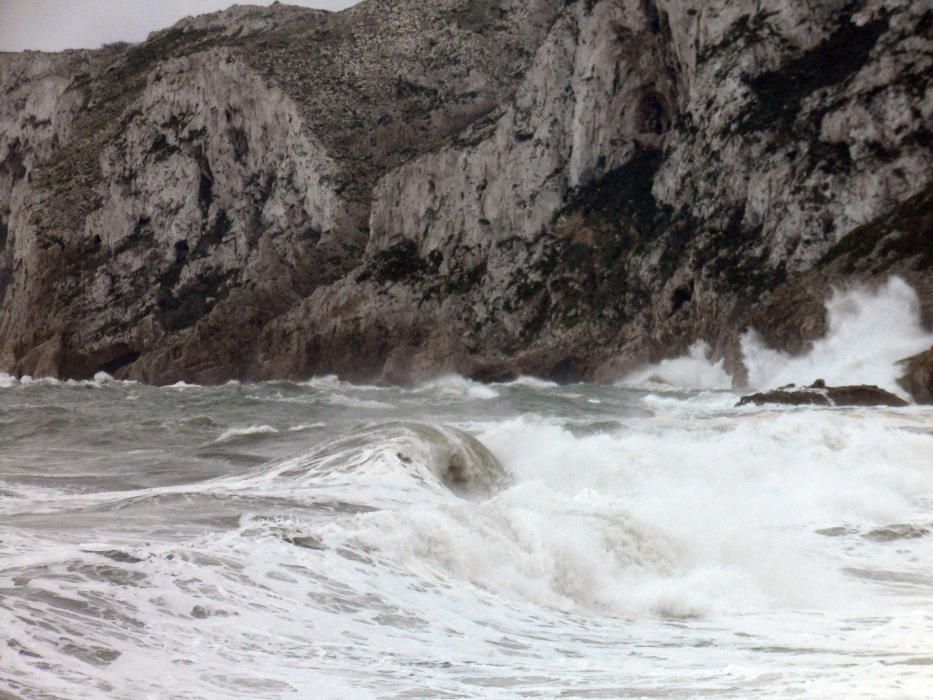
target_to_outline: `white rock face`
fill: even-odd
[[[823,327],[821,296],[828,282],[902,274],[916,287],[933,321],[933,280],[922,252],[921,216],[931,207],[933,96],[933,7],[907,0],[830,0],[826,2],[735,0],[441,0],[429,6],[413,1],[368,0],[339,15],[282,7],[244,7],[186,20],[131,49],[0,58],[0,371],[83,376],[102,369],[149,381],[216,381],[333,372],[403,381],[451,370],[491,379],[516,372],[609,379],[634,362],[679,353],[702,338],[736,370],[737,335],[753,324],[775,345],[798,350]]]
[[[319,142],[305,129],[296,105],[279,90],[270,86],[226,49],[213,49],[160,63],[148,76],[143,92],[124,111],[122,128],[99,155],[102,183],[96,187],[97,205],[67,243],[95,260],[81,272],[81,294],[72,303],[72,311],[89,317],[69,332],[68,344],[81,347],[98,364],[106,364],[139,345],[176,345],[167,335],[182,333],[229,295],[228,281],[277,298],[263,303],[274,305],[296,301],[316,279],[334,278],[341,270],[309,270],[327,250],[362,243],[334,186],[336,167]],[[25,64],[33,76],[22,108],[14,110],[15,126],[4,130],[2,143],[7,157],[25,142],[28,158],[21,167],[26,169],[50,156],[56,143],[68,138],[69,117],[78,109],[69,77],[44,73],[55,68],[54,61],[45,58]],[[28,281],[50,263],[37,249],[37,237],[28,235],[30,211],[43,203],[25,194],[15,197],[6,178],[4,197],[11,205],[10,221],[20,234],[11,248],[15,299],[5,307],[8,335],[14,335],[16,323],[29,320],[36,302]],[[130,314],[141,318],[162,312],[180,317],[165,324],[147,322],[114,334]],[[5,84],[26,80],[15,64],[7,66]],[[187,308],[184,293],[194,294],[193,308]]]
[[[575,188],[586,186],[628,160],[638,145],[657,148],[670,121],[677,87],[665,72],[666,51],[661,41],[646,31],[646,19],[635,3],[598,2],[591,10],[581,1],[557,21],[538,52],[514,99],[488,122],[473,127],[447,147],[412,161],[386,176],[374,192],[369,254],[407,240],[415,240],[422,255],[464,247],[483,259],[495,242],[514,237],[531,239],[544,231]]]
[[[202,223],[223,211],[232,219],[230,234],[239,248],[248,248],[250,234],[243,195],[245,187],[267,188],[259,212],[265,224],[279,233],[304,226],[327,239],[349,223],[342,201],[328,182],[333,180],[337,168],[322,147],[303,127],[296,106],[278,90],[271,88],[226,50],[214,50],[165,62],[150,77],[143,95],[129,108],[140,113],[102,155],[102,173],[111,186],[103,206],[87,219],[86,234],[97,232],[108,247],[118,247],[132,232],[140,218],[148,218],[157,242],[169,248],[177,241],[191,238],[192,231],[204,235]],[[210,195],[201,191],[201,177],[210,179]],[[199,236],[188,242],[191,248],[200,242]]]
[[[827,109],[827,94],[811,94],[801,103],[803,114],[823,113],[820,129],[812,135],[790,134],[777,150],[768,130],[749,135],[736,132],[750,90],[741,78],[779,67],[789,52],[810,51],[828,37],[817,28],[827,26],[845,3],[825,3],[811,8],[799,3],[776,3],[773,12],[758,11],[759,2],[660,2],[656,9],[669,33],[655,41],[645,26],[653,20],[635,3],[599,3],[589,12],[582,3],[556,23],[514,99],[493,124],[476,129],[483,140],[465,147],[459,142],[416,160],[386,176],[375,193],[369,252],[412,238],[423,254],[461,244],[484,252],[497,238],[537,236],[566,202],[568,191],[592,183],[630,158],[635,147],[665,147],[665,159],[652,192],[660,200],[678,208],[684,205],[684,190],[692,189],[698,202],[686,202],[699,218],[709,217],[721,201],[745,208],[743,222],[770,244],[769,263],[797,270],[808,267],[845,233],[920,190],[928,182],[929,149],[910,148],[906,142],[930,119],[930,85],[921,101],[907,93],[915,87],[907,77],[930,69],[929,40],[907,34],[857,71]],[[808,174],[806,158],[812,149],[805,135],[840,149],[856,166],[843,178],[819,171]],[[699,56],[723,43],[738,24],[763,26],[753,40],[697,65]],[[676,130],[663,138],[678,112],[701,126],[703,139]],[[853,21],[864,24],[878,20],[892,3],[869,3]],[[901,3],[900,26],[918,20],[926,10],[916,3]],[[873,145],[896,154],[881,165],[866,151]],[[799,196],[792,188],[818,192],[832,202],[830,206]],[[644,124],[651,117],[658,129]]]

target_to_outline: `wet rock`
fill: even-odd
[[[770,404],[799,406],[804,405],[829,406],[833,405],[829,398],[824,392],[808,390],[778,390],[756,393],[742,397],[736,406],[755,405],[766,405]]]
[[[94,550],[94,553],[120,563],[136,564],[140,563],[144,560],[129,553],[119,550],[107,550],[103,551],[99,550]]]
[[[814,531],[818,534],[827,537],[840,537],[853,534],[857,532],[856,528],[844,526],[835,526]]]
[[[754,405],[835,406],[869,407],[876,406],[903,407],[909,404],[899,397],[876,386],[868,385],[829,387],[822,380],[818,381],[806,389],[781,389],[757,393],[742,397],[736,406]]]
[[[872,385],[857,385],[859,386],[826,387],[827,395],[835,406],[878,406],[901,407],[908,406],[908,402],[894,394]]]
[[[312,536],[297,536],[293,537],[285,537],[284,540],[289,543],[305,549],[318,550],[323,550],[327,548],[319,539]]]
[[[874,529],[864,535],[865,538],[871,540],[879,542],[885,542],[909,539],[915,539],[927,536],[931,532],[929,528],[924,526],[911,524],[894,524]]]
[[[919,404],[933,404],[933,347],[931,349],[900,361],[898,365],[904,369],[904,374],[898,381],[899,385]]]

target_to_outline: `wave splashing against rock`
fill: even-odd
[[[903,391],[897,381],[903,370],[895,365],[899,360],[928,348],[933,342],[933,334],[923,329],[917,293],[899,277],[892,277],[884,285],[874,289],[859,287],[835,291],[827,302],[828,330],[824,338],[814,341],[809,352],[804,355],[794,356],[767,347],[753,330],[742,338],[743,359],[749,375],[749,384],[756,388],[774,387],[792,383],[807,384],[821,378],[829,385],[871,384],[903,396]]]

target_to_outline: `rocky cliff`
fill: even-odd
[[[612,379],[639,362],[678,354],[701,338],[741,377],[738,337],[752,326],[774,347],[799,352],[826,330],[823,302],[830,285],[902,275],[919,291],[927,325],[933,325],[933,150],[933,5],[913,0],[466,0],[368,0],[337,14],[279,5],[266,8],[244,6],[182,22],[138,45],[54,54],[0,54],[0,371],[81,378],[102,371],[151,382],[292,378],[334,372],[350,377],[407,381],[454,370],[483,380],[528,373],[560,378]]]

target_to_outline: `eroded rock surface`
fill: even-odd
[[[366,0],[341,14],[286,6],[242,7],[182,22],[139,45],[55,54],[0,54],[0,372],[79,377],[101,371],[152,382],[300,377],[326,372],[404,382],[452,371],[487,380],[527,373],[563,379],[612,379],[637,364],[681,353],[700,338],[740,373],[738,337],[753,326],[772,347],[800,352],[825,332],[824,299],[831,284],[881,281],[896,272],[917,289],[927,324],[933,324],[931,125],[933,118],[933,8],[906,0],[759,3],[753,0]]]

